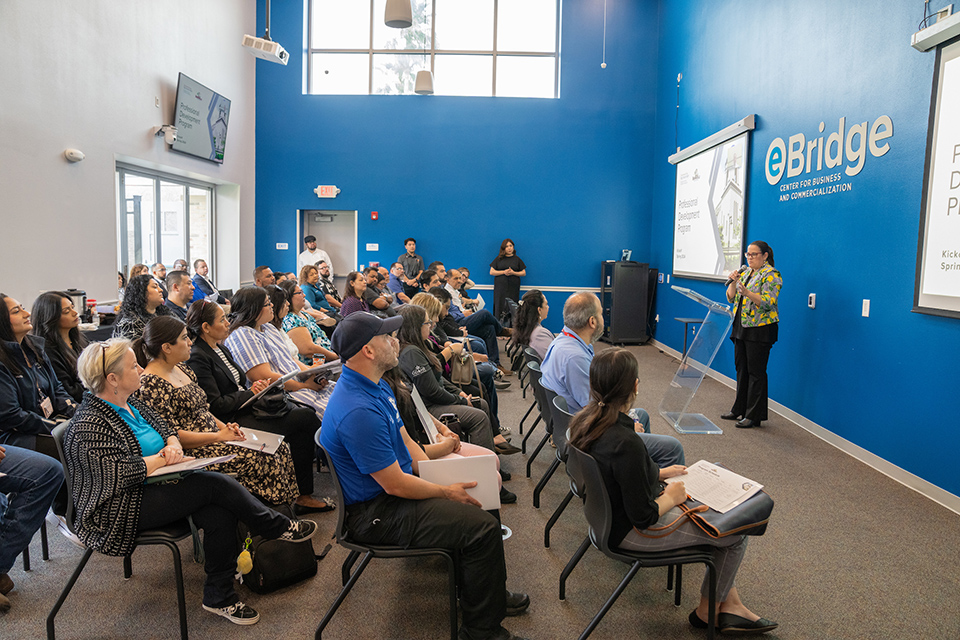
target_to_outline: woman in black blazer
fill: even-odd
[[[291,450],[300,495],[295,504],[295,511],[299,514],[332,510],[334,504],[327,498],[319,500],[313,498],[314,482],[313,464],[316,454],[314,434],[320,427],[320,420],[312,408],[297,406],[281,418],[258,418],[253,414],[252,405],[241,409],[244,403],[269,384],[265,381],[255,381],[249,390],[245,388],[245,378],[243,370],[233,359],[227,347],[220,343],[230,331],[222,306],[200,299],[191,305],[186,318],[187,327],[193,344],[187,365],[196,373],[197,382],[207,395],[211,413],[222,421],[236,422],[242,427],[260,430],[283,435]]]

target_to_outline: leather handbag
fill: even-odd
[[[683,513],[672,522],[661,527],[651,527],[643,532],[637,531],[642,537],[653,538],[666,537],[678,529],[687,518],[709,536],[717,539],[732,535],[746,535],[759,536],[765,533],[774,505],[773,499],[763,490],[724,514],[714,510],[704,504],[689,497],[686,501],[677,506]]]
[[[251,407],[252,413],[255,418],[266,420],[279,419],[285,417],[295,406],[288,398],[286,392],[278,386],[254,401]]]

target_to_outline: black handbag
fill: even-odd
[[[269,540],[253,535],[248,526],[240,521],[238,531],[242,547],[247,547],[252,559],[252,570],[243,576],[242,581],[253,591],[260,594],[269,593],[284,587],[295,584],[316,575],[317,571],[317,558],[311,540],[298,544],[292,544],[275,539]],[[295,518],[291,508],[285,505],[271,507],[291,519]]]
[[[252,413],[255,418],[267,420],[283,418],[296,406],[289,399],[284,389],[278,386],[254,401],[251,407]]]

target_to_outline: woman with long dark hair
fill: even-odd
[[[426,342],[433,324],[423,307],[407,303],[397,311],[405,319],[397,335],[400,343],[399,367],[417,389],[430,413],[436,417],[449,413],[456,414],[470,442],[499,453],[514,453],[513,449],[498,432],[496,437],[504,443],[498,446],[494,442],[494,432],[489,415],[489,407],[485,400],[473,397],[458,388],[442,376],[442,364]]]
[[[526,276],[526,267],[522,259],[516,255],[514,243],[509,237],[502,241],[498,255],[490,264],[490,275],[494,277],[494,315],[498,320],[507,308],[505,301],[508,298],[518,302],[520,294],[521,277]]]
[[[272,382],[286,374],[308,370],[307,366],[301,363],[290,354],[282,332],[270,323],[274,316],[274,307],[267,294],[266,290],[260,287],[245,287],[237,291],[231,301],[230,333],[224,342],[250,382],[264,379]],[[321,419],[335,384],[324,380],[319,382],[312,377],[302,382],[294,378],[286,381],[284,385],[292,400],[313,408]]]
[[[548,316],[549,306],[545,296],[538,289],[533,289],[526,292],[521,299],[518,313],[517,324],[512,340],[515,344],[525,347],[530,346],[540,355],[541,359],[545,358],[547,351],[555,336],[540,323]]]
[[[305,312],[306,300],[303,285],[299,285],[296,281],[290,280],[283,283],[281,287],[290,301],[288,311],[281,321],[281,329],[292,341],[297,346],[299,361],[312,366],[314,357],[319,356],[329,362],[338,358],[337,354],[332,351],[332,346],[329,338],[312,316]]]
[[[127,339],[115,339],[87,346],[77,362],[81,379],[89,391],[64,436],[64,457],[71,478],[76,511],[74,525],[84,545],[110,556],[130,556],[139,532],[170,524],[190,516],[203,533],[206,577],[202,601],[203,609],[243,626],[258,622],[260,615],[241,601],[235,589],[236,564],[241,545],[237,535],[237,521],[245,522],[255,534],[292,543],[308,541],[316,532],[317,524],[308,520],[293,520],[265,506],[229,475],[200,470],[173,483],[144,484],[148,474],[181,461],[184,453],[175,428],[158,417],[145,402],[134,395],[140,386],[140,367]]]
[[[687,500],[683,482],[672,482],[662,489],[661,480],[686,474],[686,466],[676,465],[660,469],[649,455],[643,441],[636,433],[633,419],[626,413],[633,405],[639,390],[637,359],[626,349],[612,348],[601,352],[593,360],[590,367],[590,402],[570,420],[570,444],[593,457],[598,463],[613,510],[610,543],[626,550],[654,552],[700,545],[711,545],[717,570],[718,628],[725,633],[763,633],[778,627],[777,623],[761,618],[748,609],[740,599],[734,580],[746,549],[747,537],[734,535],[718,539],[710,537],[688,519],[666,536],[663,531],[684,514],[677,506]],[[689,616],[689,623],[696,628],[706,629],[709,612],[708,581],[705,575],[699,605]]]
[[[150,275],[144,274],[131,278],[126,288],[124,299],[121,305],[113,332],[113,337],[123,337],[133,340],[141,336],[146,325],[153,317],[171,315],[172,311],[164,305],[163,293],[157,281]]]
[[[234,360],[228,348],[222,344],[229,332],[229,327],[223,308],[218,304],[203,299],[191,304],[186,320],[188,334],[193,342],[187,364],[194,372],[198,384],[206,394],[210,413],[223,422],[236,422],[243,428],[255,429],[283,435],[290,448],[299,492],[294,508],[296,513],[305,513],[331,510],[330,500],[313,500],[315,448],[314,436],[321,423],[314,410],[309,407],[294,405],[283,415],[255,414],[253,404],[243,407],[255,394],[265,389],[269,382],[265,380],[254,381],[249,390],[244,387],[245,377],[241,368]]]
[[[363,274],[355,271],[353,271],[348,274],[344,292],[344,296],[340,310],[341,317],[345,317],[354,312],[359,311],[371,312],[368,303],[363,299],[363,295],[367,287],[366,280]]]
[[[73,415],[76,405],[64,389],[44,351],[44,338],[28,335],[33,328],[30,313],[16,300],[0,292],[0,444],[8,444],[42,452],[55,458],[60,458],[50,433],[58,417],[68,418]]]
[[[75,308],[71,297],[62,292],[45,292],[34,301],[32,312],[33,335],[45,339],[44,350],[52,365],[55,373],[67,393],[78,403],[82,400],[84,389],[77,372],[77,358],[89,341],[79,332],[80,316]]]
[[[778,338],[779,317],[778,312],[778,298],[782,283],[781,273],[774,267],[773,249],[765,242],[757,241],[750,244],[745,255],[748,265],[738,272],[732,272],[726,292],[727,300],[735,305],[735,314],[731,337],[735,347],[735,363],[737,375],[737,389],[735,402],[731,410],[721,415],[722,420],[736,420],[738,428],[761,427],[761,422],[768,419],[768,392],[767,365],[771,348]]]

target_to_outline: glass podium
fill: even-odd
[[[704,377],[711,365],[724,339],[729,335],[734,319],[734,313],[730,305],[714,302],[687,288],[672,286],[672,289],[703,305],[707,311],[703,321],[681,362],[678,370],[659,406],[659,414],[670,423],[679,434],[723,434],[722,430],[703,414],[692,414],[686,412]]]

